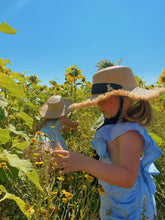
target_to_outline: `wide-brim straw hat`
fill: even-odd
[[[71,110],[71,108],[72,100],[66,99],[62,99],[62,97],[58,95],[53,95],[48,99],[47,103],[45,103],[42,107],[41,105],[40,114],[41,116],[48,119],[53,119],[61,117],[68,114]]]
[[[150,100],[156,98],[160,96],[160,94],[165,93],[165,88],[158,88],[147,90],[149,89],[145,89],[138,87],[138,86],[135,76],[132,71],[131,68],[124,66],[113,66],[105,68],[104,68],[98,71],[93,75],[92,92],[92,97],[89,99],[81,103],[74,103],[71,108],[75,108],[90,107],[97,106],[98,102],[106,99],[113,95],[122,96],[126,96],[131,98],[135,100]]]

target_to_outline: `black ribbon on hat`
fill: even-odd
[[[92,87],[92,95],[101,94],[107,92],[113,91],[114,90],[118,90],[123,88],[121,85],[113,83],[96,83],[98,84],[93,84]]]

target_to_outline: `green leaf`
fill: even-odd
[[[21,149],[17,148],[12,145],[11,149],[10,147],[10,152],[11,154],[15,154],[20,158],[22,159],[23,157],[23,151]],[[27,146],[27,145],[26,144],[26,146]]]
[[[43,190],[39,182],[39,179],[36,169],[33,170],[29,173],[31,174],[27,173],[27,177],[37,186],[39,190],[43,191]]]
[[[20,159],[16,154],[12,154],[7,151],[8,150],[3,150],[0,155],[0,160],[8,162],[10,166],[14,167],[23,172],[41,191],[42,189],[42,188],[39,182],[39,178],[37,172],[30,161],[28,160]]]
[[[162,138],[158,136],[154,133],[153,132],[149,132],[150,137],[151,136],[158,146],[160,146],[162,141]]]
[[[26,141],[19,143],[17,139],[15,140],[13,140],[13,142],[12,147],[17,148],[21,150],[24,150],[29,144],[30,143]]]
[[[3,144],[7,143],[10,139],[10,135],[8,134],[10,134],[10,130],[8,129],[1,129],[0,127],[0,143]]]
[[[5,88],[9,90],[15,97],[20,98],[25,98],[26,96],[26,95],[23,90],[23,87],[22,86],[17,84],[11,77],[5,74],[1,73],[0,74],[0,88]]]
[[[0,94],[0,107],[5,108],[3,107],[7,107],[8,103],[6,99],[5,99],[3,95]]]
[[[26,215],[29,220],[31,219],[31,215],[34,213],[34,209],[31,209],[30,212],[27,210],[28,205],[21,199],[13,194],[7,192],[7,191],[3,185],[0,185],[0,190],[5,193],[5,195],[0,201],[1,202],[6,199],[14,200],[17,204],[22,212]]]
[[[6,161],[13,167],[18,168],[16,169],[20,170],[26,174],[31,172],[34,169],[30,161],[28,160],[20,159],[16,154],[12,154],[7,151],[8,150],[3,150],[0,155],[0,160],[5,161]]]
[[[24,137],[27,142],[30,142],[30,138],[22,131],[17,131],[15,127],[11,124],[9,124],[8,129],[15,134],[20,135],[22,137]]]
[[[12,78],[18,80],[21,84],[25,84],[26,82],[24,77],[25,76],[19,73],[15,72],[13,73],[12,74]]]
[[[16,34],[17,32],[15,29],[10,26],[5,22],[4,21],[1,25],[0,23],[0,32],[6,33],[9,34]]]
[[[33,119],[28,115],[24,112],[20,112],[19,114],[21,118],[25,121],[26,125],[31,129],[32,129],[33,123]]]

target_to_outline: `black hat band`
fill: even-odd
[[[92,87],[92,95],[106,93],[104,92],[109,92],[114,90],[118,90],[123,88],[121,85],[113,83],[96,83],[98,84],[93,84]]]

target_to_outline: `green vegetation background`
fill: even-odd
[[[91,91],[91,82],[87,81],[81,70],[76,65],[72,66],[65,70],[65,80],[64,84],[58,84],[56,80],[49,80],[50,85],[41,85],[37,75],[31,75],[27,72],[22,73],[14,72],[9,68],[11,64],[9,60],[0,58],[0,205],[0,219],[6,220],[39,219],[47,220],[54,219],[99,219],[99,193],[104,193],[104,189],[98,186],[96,179],[87,173],[83,172],[71,173],[63,176],[59,176],[57,171],[50,168],[51,160],[51,156],[50,152],[42,149],[42,141],[38,142],[35,135],[42,136],[43,139],[47,137],[37,131],[42,119],[39,114],[40,106],[46,102],[48,97],[55,94],[61,95],[64,98],[72,98],[73,101],[77,102],[85,100],[90,97]],[[157,209],[158,215],[157,219],[163,219],[165,215],[165,155],[164,157],[165,142],[164,138],[165,134],[165,94],[151,102],[154,110],[154,116],[152,125],[147,128],[151,135],[162,150],[163,154],[155,163],[161,174],[153,178],[157,186],[156,197]],[[69,117],[75,120],[79,120],[80,124],[77,130],[71,130],[63,133],[65,139],[70,151],[76,151],[92,157],[96,155],[90,143],[95,132],[91,127],[100,115],[98,108],[89,108],[71,111]],[[156,88],[161,86],[165,86],[165,70],[164,68],[157,82],[152,85],[146,85],[142,78],[137,80],[140,87],[147,88]],[[0,25],[0,31],[7,33],[16,34],[15,30],[11,29],[5,22]],[[102,68],[115,64],[107,60],[101,60],[95,67]],[[145,204],[141,219],[145,219]],[[117,61],[117,65],[121,64],[123,58]],[[107,215],[110,215],[110,210],[107,210]]]

